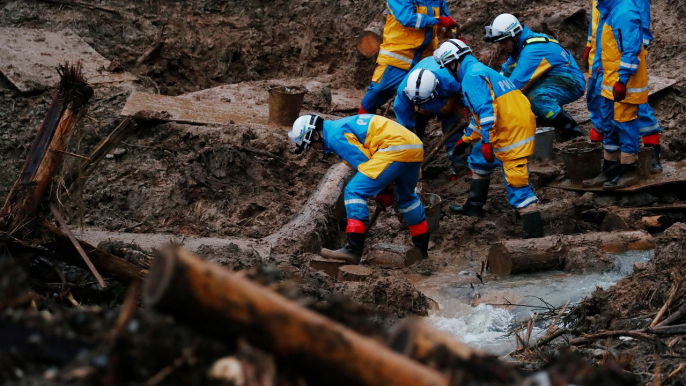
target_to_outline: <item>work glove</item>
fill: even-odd
[[[614,101],[619,102],[623,101],[626,97],[627,88],[626,85],[619,81],[614,84],[613,91]]]
[[[454,29],[458,27],[458,23],[449,16],[442,16],[438,18],[439,24],[439,25],[449,30],[450,30]]]
[[[386,189],[375,196],[375,198],[376,202],[384,208],[386,208],[392,205],[393,200],[392,191]]]
[[[461,41],[467,45],[469,46],[469,44],[463,36],[458,36],[457,39]]]
[[[487,162],[491,163],[495,161],[495,157],[493,151],[491,143],[483,143],[482,146],[482,154],[484,158]]]
[[[591,48],[591,46],[586,46],[585,51],[582,57],[583,60],[587,60],[590,54]]]
[[[465,151],[469,148],[470,145],[462,140],[461,138],[456,144],[453,149],[452,152],[453,157],[458,158],[464,155]]]

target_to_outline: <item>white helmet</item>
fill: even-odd
[[[437,89],[439,82],[435,75],[431,71],[423,69],[416,69],[410,73],[407,82],[405,89],[403,91],[406,96],[410,99],[415,106],[420,105],[429,101],[437,95]]]
[[[316,128],[321,128],[323,124],[323,120],[320,116],[312,114],[314,115],[304,115],[298,118],[294,123],[292,129],[287,135],[296,146],[295,154],[299,154],[304,150],[309,150],[312,142],[311,138]]]
[[[484,38],[485,42],[495,43],[506,39],[515,37],[518,33],[522,32],[523,28],[518,19],[512,14],[505,13],[498,16],[494,19],[490,26],[485,26],[486,34]]]
[[[464,42],[458,39],[450,39],[440,45],[434,52],[433,56],[437,63],[443,68],[448,64],[456,60],[459,60],[472,52],[471,48]]]

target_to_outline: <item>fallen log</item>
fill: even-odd
[[[143,290],[143,297],[145,304],[187,322],[204,331],[228,339],[234,339],[237,334],[244,337],[253,344],[271,352],[279,358],[292,364],[308,375],[326,378],[329,384],[392,385],[448,385],[448,380],[440,374],[392,351],[378,343],[307,309],[286,298],[220,266],[200,259],[176,246],[171,246],[159,252]]]
[[[496,357],[487,355],[460,342],[447,333],[437,330],[417,318],[407,318],[399,322],[392,330],[387,343],[390,348],[419,362],[443,372],[450,372],[450,379],[459,379],[462,384],[479,384],[496,381],[500,384],[523,384],[524,377],[514,367],[499,361]]]
[[[66,64],[59,67],[58,71],[61,78],[59,86],[44,120],[32,144],[28,155],[17,179],[12,187],[3,207],[0,211],[0,228],[11,234],[20,231],[27,233],[33,230],[32,223],[35,218],[36,213],[50,186],[53,178],[62,162],[63,156],[75,127],[87,110],[88,104],[93,94],[93,90],[82,77],[80,65],[72,66]]]
[[[271,247],[274,252],[281,253],[300,251],[319,253],[323,245],[323,241],[327,232],[338,232],[337,225],[337,219],[344,218],[344,207],[342,203],[343,188],[352,175],[352,170],[341,162],[331,167],[321,180],[316,190],[310,197],[301,210],[285,225],[279,231],[264,238],[260,241]]]
[[[124,282],[134,282],[144,277],[148,274],[148,270],[140,267],[97,248],[81,240],[76,239],[98,272]],[[88,267],[77,250],[74,247],[69,237],[57,227],[46,222],[41,229],[41,234],[44,239],[37,241],[41,246],[53,251],[59,251],[59,253],[54,253],[52,257],[66,262],[73,265],[88,269]]]
[[[623,232],[605,233],[601,232],[566,236],[550,236],[541,238],[521,240],[508,240],[491,244],[488,255],[488,265],[492,273],[504,275],[545,270],[560,269],[564,267],[566,257],[570,250],[582,247],[595,247],[607,253],[618,253],[633,250],[646,250],[655,248],[655,242],[648,232],[640,231]]]
[[[387,15],[387,11],[384,11],[368,24],[363,31],[359,39],[357,47],[358,51],[367,58],[373,58],[379,53],[381,45],[383,41],[383,36]]]

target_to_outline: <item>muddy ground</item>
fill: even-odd
[[[121,121],[119,113],[132,89],[176,96],[228,83],[296,77],[325,78],[330,87],[367,87],[375,62],[355,50],[356,36],[384,7],[383,2],[367,0],[334,2],[301,0],[269,2],[199,1],[106,2],[107,11],[43,1],[1,1],[0,26],[55,30],[72,29],[112,63],[111,70],[132,72],[140,78],[135,83],[96,86],[94,102],[70,150],[85,155]],[[262,238],[280,229],[302,206],[334,160],[311,153],[301,156],[292,155],[283,131],[257,126],[236,125],[210,127],[158,122],[140,122],[135,132],[122,141],[118,155],[104,161],[80,193],[60,198],[71,225],[97,230],[211,237]],[[114,342],[108,339],[127,288],[114,282],[107,290],[99,289],[85,271],[59,264],[68,281],[65,288],[51,264],[33,259],[24,279],[21,266],[3,269],[3,292],[28,287],[40,295],[33,308],[4,310],[3,324],[26,335],[41,331],[61,347],[65,336],[77,348],[88,347],[88,355],[44,358],[30,351],[0,355],[0,379],[21,384],[69,383],[88,384],[145,383],[176,359],[183,358],[163,383],[195,384],[208,382],[207,369],[220,357],[236,354],[262,369],[275,366],[271,357],[243,343],[221,343],[159,315],[139,309],[130,325]],[[278,283],[279,291],[365,333],[382,338],[385,328],[406,315],[427,315],[433,302],[414,289],[404,274],[432,275],[450,264],[478,271],[488,243],[524,235],[507,201],[501,175],[493,177],[485,219],[443,216],[440,231],[433,234],[430,259],[405,269],[374,268],[373,277],[362,283],[341,283],[308,267],[308,255],[299,252],[264,257],[241,248],[206,246],[196,252],[233,270],[252,269],[266,283]],[[682,255],[680,240],[660,239],[655,261],[612,290],[598,292],[574,312],[577,333],[599,330],[635,327],[663,304],[671,282],[664,270],[678,265]],[[480,58],[495,58],[494,47],[482,43],[483,24],[501,12],[511,12],[536,30],[556,35],[581,61],[587,32],[587,1],[522,2],[448,1],[453,15],[465,27],[463,33]],[[663,127],[663,156],[671,162],[686,159],[686,142],[682,72],[686,51],[675,28],[686,16],[684,2],[659,0],[652,3],[654,41],[649,55],[651,72],[681,80],[676,86],[650,100]],[[631,195],[584,195],[545,187],[565,177],[558,149],[552,161],[532,166],[546,169],[531,177],[543,210],[547,234],[573,234],[598,229],[601,218],[585,216],[618,206],[646,206],[658,203],[678,204],[685,198],[681,189],[659,189]],[[21,95],[7,79],[0,79],[0,147],[0,197],[6,197],[53,96],[50,91]],[[449,181],[448,161],[440,155],[428,170],[424,191],[439,194],[446,204],[464,201],[470,180],[464,169],[456,181]],[[409,244],[409,235],[393,211],[382,215],[370,236],[371,240]],[[634,358],[630,369],[649,381],[656,358],[650,346],[626,346]],[[106,242],[100,247],[143,265],[150,263],[151,252],[134,245]],[[301,382],[301,376],[276,365],[280,385]],[[677,355],[661,356],[661,373],[669,373],[681,362]],[[162,39],[163,47],[139,66],[135,61],[150,47]],[[327,245],[338,248],[341,233],[327,235]],[[435,125],[427,144],[437,143],[441,134]],[[654,293],[627,291],[625,287],[646,289],[656,287]],[[307,106],[323,113],[331,113],[325,105]],[[597,363],[591,350],[578,352]],[[74,307],[68,296],[87,307]],[[671,350],[684,352],[678,341]],[[483,59],[496,67],[497,59]]]

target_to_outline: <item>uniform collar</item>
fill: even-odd
[[[477,61],[471,54],[467,54],[464,59],[463,59],[459,70],[457,74],[457,78],[458,82],[462,82],[462,81],[466,74],[467,68]]]
[[[333,150],[329,145],[330,141],[328,139],[328,135],[332,130],[331,126],[333,122],[325,120],[323,124],[322,135],[322,136],[324,143],[324,154],[327,155],[333,151]]]

